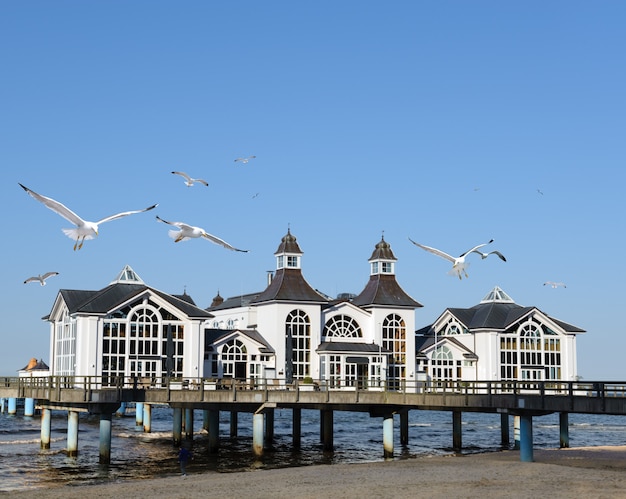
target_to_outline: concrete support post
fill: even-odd
[[[400,444],[403,446],[407,446],[409,442],[409,416],[408,411],[404,411],[399,414],[400,418]]]
[[[208,449],[209,453],[217,453],[219,448],[219,410],[209,410],[209,444]]]
[[[272,448],[274,439],[274,409],[265,409],[265,433],[264,448]]]
[[[233,437],[237,437],[238,431],[238,413],[235,411],[231,411],[230,414],[230,436]]]
[[[520,457],[522,462],[534,462],[533,447],[533,439],[532,416],[526,415],[520,417]]]
[[[0,399],[0,412],[2,415],[5,411],[5,400],[7,400],[3,397],[1,398]]]
[[[47,408],[42,408],[41,415],[41,449],[50,449],[51,435],[51,410]]]
[[[255,413],[253,416],[253,452],[255,456],[260,457],[263,455],[264,447],[264,413]]]
[[[181,444],[182,438],[182,413],[183,409],[179,407],[173,407],[173,445],[178,448]]]
[[[35,399],[33,398],[25,398],[24,403],[24,416],[31,417],[34,415],[35,411]]]
[[[383,417],[383,440],[384,458],[393,458],[394,448],[394,428],[393,426],[394,422],[393,418],[393,414],[388,414]]]
[[[8,400],[8,414],[11,415],[16,415],[17,413],[17,399],[14,397],[10,397]]]
[[[76,457],[78,454],[78,436],[79,414],[77,411],[68,411],[67,443],[67,452],[68,456],[72,457]]]
[[[293,408],[292,413],[292,444],[294,449],[297,450],[301,448],[301,408]]]
[[[502,412],[500,416],[501,418],[501,446],[507,449],[510,443],[510,438],[509,419],[508,414]]]
[[[324,451],[333,451],[334,447],[334,434],[334,414],[333,410],[328,409],[324,409],[322,421],[323,421],[323,447]]]
[[[202,428],[208,433],[209,429],[209,412],[208,410],[204,410],[202,411],[203,417],[203,424]]]
[[[569,417],[568,413],[559,413],[560,437],[560,448],[569,448]]]
[[[144,404],[140,402],[136,402],[135,408],[136,407],[135,413],[136,419],[136,426],[143,426],[143,406]]]
[[[457,410],[452,411],[453,427],[453,451],[459,454],[462,450],[462,412]]]
[[[120,417],[125,415],[127,406],[126,402],[121,402],[120,406],[116,412],[116,416]]]
[[[151,404],[143,404],[143,429],[145,433],[150,433],[151,431]]]
[[[184,408],[185,415],[185,419],[184,430],[186,440],[193,440],[194,428],[194,412],[193,408]]]
[[[514,416],[514,449],[519,451],[520,447],[520,416],[515,415],[517,416]]]
[[[112,419],[112,413],[101,413],[100,416],[99,439],[99,464],[110,464],[111,456]]]
[[[319,431],[320,441],[322,444],[324,441],[324,417],[325,415],[324,410],[320,410],[320,427]]]

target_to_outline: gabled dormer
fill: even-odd
[[[275,254],[276,258],[276,270],[287,269],[301,269],[301,257],[303,253],[300,248],[295,237],[290,233],[290,229],[288,229],[288,233],[281,239],[281,242]]]

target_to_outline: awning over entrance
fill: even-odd
[[[366,357],[347,356],[349,357],[346,357],[346,363],[361,364],[368,364],[370,360]]]

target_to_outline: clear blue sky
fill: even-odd
[[[625,245],[626,121],[625,2],[531,1],[340,1],[48,1],[8,0],[0,3],[0,162],[4,176],[0,196],[3,213],[2,308],[0,375],[15,375],[33,356],[49,362],[49,325],[40,319],[50,312],[59,289],[101,290],[128,264],[151,286],[174,295],[186,290],[200,307],[207,307],[218,291],[224,297],[263,290],[280,240],[289,227],[303,249],[302,272],[312,286],[329,295],[361,292],[369,277],[368,260],[383,231],[397,258],[396,275],[402,288],[425,307],[416,311],[416,327],[428,326],[448,307],[473,307],[497,284],[521,305],[531,306],[588,331],[578,339],[578,374],[585,379],[625,380],[626,327],[622,318],[626,270],[621,259]],[[58,200],[89,220],[159,203],[155,210],[101,225],[100,236],[75,252],[61,229],[70,224],[27,195],[17,183]],[[468,279],[451,278],[447,262],[412,245],[407,237],[456,255],[491,238],[508,260],[472,258]],[[250,253],[234,253],[200,239],[176,244],[167,235],[168,227],[154,220],[156,216],[200,226]],[[187,188],[171,171],[180,169],[211,184]],[[43,287],[22,280],[50,270],[61,272]],[[235,157],[257,155],[248,165],[235,164]],[[548,280],[566,282],[567,289],[542,286]]]

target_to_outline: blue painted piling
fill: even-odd
[[[99,440],[99,464],[110,464],[111,454],[112,416],[111,413],[100,413]]]
[[[124,416],[126,412],[127,406],[126,402],[121,402],[120,406],[116,412],[116,416]]]
[[[72,457],[76,457],[78,454],[78,435],[79,413],[75,411],[68,411],[68,417],[67,440],[67,452],[68,456]]]
[[[41,449],[49,449],[51,440],[51,410],[47,408],[42,408],[41,415]]]
[[[35,400],[32,398],[25,398],[24,403],[24,416],[32,417],[34,415],[35,411]]]
[[[5,411],[5,400],[7,400],[3,397],[1,398],[0,399],[0,413],[4,413]]]
[[[520,417],[520,458],[522,462],[534,462],[533,445],[533,439],[532,416],[525,415]]]
[[[17,413],[17,399],[11,396],[8,400],[8,414],[11,415],[16,415]]]
[[[143,426],[143,406],[144,404],[140,402],[136,402],[136,409],[135,413],[136,421],[136,426]]]

